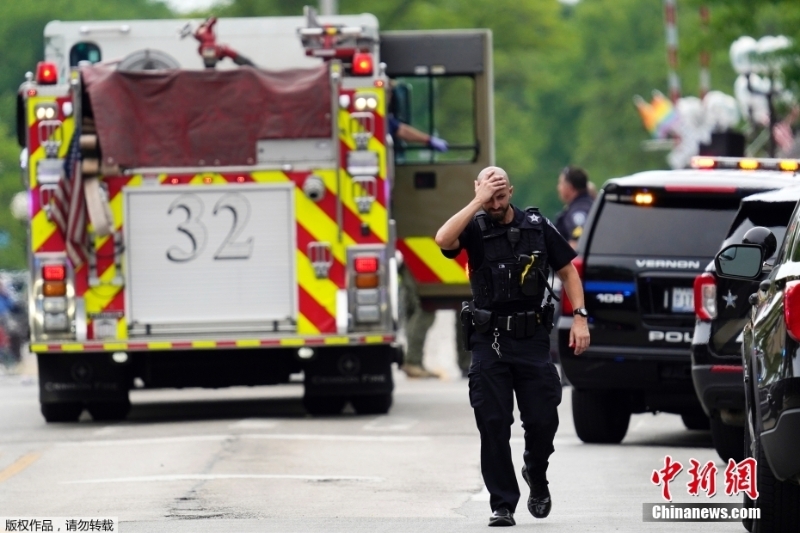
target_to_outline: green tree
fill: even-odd
[[[20,148],[17,143],[15,134],[16,94],[26,72],[34,70],[37,62],[43,58],[44,41],[43,34],[45,25],[51,20],[100,20],[171,17],[172,13],[163,3],[145,0],[28,0],[19,2],[8,1],[0,3],[0,64],[4,68],[0,68],[0,232],[7,232],[11,237],[9,246],[0,250],[0,269],[15,269],[24,268],[27,262],[27,241],[25,224],[12,218],[8,207],[15,193],[24,190],[20,176],[19,163]]]

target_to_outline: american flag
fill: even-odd
[[[85,262],[87,255],[87,246],[88,234],[86,224],[86,208],[80,164],[80,149],[79,145],[80,131],[77,127],[70,142],[69,149],[64,162],[64,172],[54,196],[52,213],[54,221],[63,236],[66,246],[66,251],[75,269]]]

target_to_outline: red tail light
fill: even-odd
[[[562,314],[564,316],[571,316],[574,309],[572,304],[567,296],[566,291],[562,291],[562,300],[561,298]],[[572,262],[582,280],[583,277],[583,259],[580,257],[576,257]]]
[[[373,59],[371,54],[367,53],[356,53],[353,57],[352,74],[358,76],[368,76],[372,74],[373,70]]]
[[[694,301],[695,313],[698,319],[706,321],[712,320],[717,316],[716,295],[716,280],[714,274],[706,272],[695,278],[694,285]]]
[[[57,68],[55,64],[50,62],[40,62],[37,64],[36,75],[36,82],[43,85],[49,85],[56,84],[58,80]]]
[[[355,258],[354,263],[354,268],[357,273],[372,273],[377,272],[378,268],[378,258],[374,256],[361,256]]]
[[[742,373],[743,369],[742,365],[725,365],[720,364],[716,365],[712,365],[710,369],[711,373]]]
[[[50,264],[42,266],[42,278],[46,281],[63,281],[66,276],[66,272],[65,265],[61,264]]]
[[[800,281],[791,281],[786,284],[784,291],[784,318],[787,331],[790,337],[796,341],[800,341]]]

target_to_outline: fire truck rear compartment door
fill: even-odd
[[[125,188],[126,288],[126,312],[131,335],[211,334],[293,330],[297,314],[297,301],[295,257],[294,191],[291,184],[229,186],[170,186]]]

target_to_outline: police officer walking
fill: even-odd
[[[446,257],[454,257],[462,248],[467,250],[473,299],[462,311],[462,322],[469,329],[466,336],[473,354],[469,375],[469,394],[481,439],[481,469],[493,512],[489,526],[515,526],[513,515],[520,496],[509,444],[515,392],[525,435],[522,475],[531,490],[526,505],[535,518],[544,518],[550,513],[551,501],[546,474],[558,424],[557,408],[561,400],[561,384],[549,353],[549,331],[552,327],[552,307],[548,293],[550,267],[559,276],[575,309],[575,318],[570,334],[570,345],[578,355],[589,346],[589,334],[580,277],[571,262],[576,253],[536,208],[519,209],[510,204],[513,191],[507,173],[499,167],[486,167],[475,181],[475,198],[438,230],[435,240]]]
[[[593,203],[593,198],[589,191],[588,175],[581,167],[567,166],[559,176],[557,188],[559,197],[566,207],[556,217],[556,228],[563,237],[568,240],[573,249],[577,247],[577,242],[582,233],[587,217]]]

